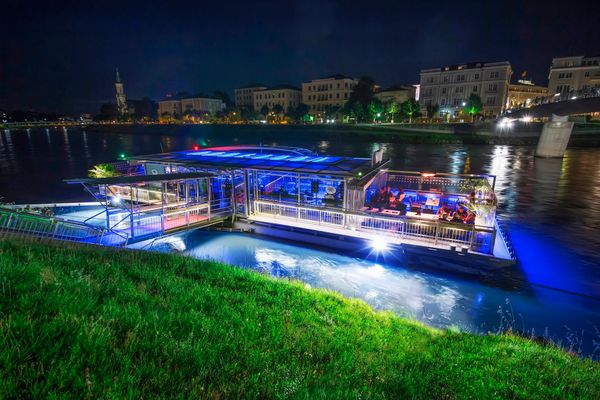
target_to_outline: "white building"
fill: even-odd
[[[263,107],[267,106],[271,112],[275,105],[280,105],[285,113],[298,107],[301,102],[302,96],[300,88],[290,85],[277,85],[260,91],[256,91],[253,93],[254,97],[254,110],[260,112]]]
[[[259,83],[254,83],[237,88],[234,90],[235,94],[235,103],[237,107],[248,107],[256,110],[254,103],[254,92],[255,92],[267,89],[267,86]]]
[[[587,90],[594,88],[600,88],[600,56],[594,57],[575,56],[569,57],[553,58],[549,73],[549,83],[548,88],[549,94],[564,93],[568,93],[572,91]]]
[[[386,103],[394,101],[400,104],[410,99],[415,98],[416,94],[416,87],[409,85],[396,85],[379,91],[375,93],[375,97],[379,99],[381,102]]]
[[[326,110],[327,106],[332,106],[341,108],[348,100],[353,89],[358,82],[358,79],[338,74],[302,83],[302,102],[308,106],[310,114],[317,115]]]
[[[194,113],[199,114],[206,114],[213,115],[220,111],[224,110],[225,106],[221,99],[214,98],[203,94],[191,95],[187,93],[181,93],[174,95],[169,95],[158,103],[158,116],[161,117],[169,116],[178,119],[184,117],[185,115]]]
[[[481,98],[483,105],[483,114],[490,117],[500,114],[505,106],[508,93],[508,88],[512,73],[512,68],[508,61],[501,62],[485,63],[481,62],[447,66],[439,68],[425,69],[421,70],[420,91],[419,99],[423,114],[425,113],[428,105],[437,104],[440,110],[440,115],[448,114],[456,116],[462,109],[468,100],[471,94],[476,94]]]

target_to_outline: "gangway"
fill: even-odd
[[[7,208],[2,207],[0,210],[0,237],[15,238],[22,238],[35,237],[45,239],[87,243],[94,244],[116,246],[126,245],[128,241],[127,234],[108,232],[102,228],[79,222],[66,220],[61,218]]]
[[[81,184],[96,200],[103,209],[83,222],[97,220],[104,214],[106,232],[129,235],[128,243],[137,242],[177,231],[213,225],[222,222],[232,216],[234,212],[230,195],[226,195],[215,187],[214,175],[206,172],[189,172],[151,175],[125,175],[106,178],[87,178],[66,180],[70,184]]]

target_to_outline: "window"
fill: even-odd
[[[591,76],[590,75],[590,72],[588,71],[586,72],[585,72],[584,76],[587,77]]]
[[[488,91],[491,92],[496,92],[497,90],[497,86],[498,88],[497,84],[491,84],[491,82],[488,86]]]
[[[495,105],[496,99],[496,97],[492,96],[486,98],[486,104],[487,106],[491,106]]]
[[[339,99],[340,97],[340,93],[336,93],[336,98]]]
[[[344,93],[344,99],[347,99],[348,97],[348,93],[346,93],[348,92]]]
[[[462,87],[457,87],[456,89],[456,93],[464,93],[464,87],[460,86]]]
[[[475,93],[478,91],[478,86],[473,86],[472,88],[472,92]]]
[[[474,79],[477,80],[479,79],[479,73],[475,73],[474,75]]]
[[[499,71],[494,71],[490,73],[490,79],[495,79],[499,78]]]
[[[456,82],[461,82],[465,80],[465,75],[463,74],[459,75],[457,75],[456,78]]]
[[[440,101],[440,105],[444,106],[446,104],[446,100],[445,98],[441,98]]]
[[[441,91],[442,94],[447,94],[447,88],[445,87],[443,87]]]
[[[444,76],[443,78],[443,82],[446,83],[448,82],[448,76]]]

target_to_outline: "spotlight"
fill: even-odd
[[[371,241],[370,245],[372,249],[378,252],[383,252],[389,249],[387,242],[382,238],[380,237],[376,237]]]

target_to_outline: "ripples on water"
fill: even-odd
[[[63,184],[61,179],[84,176],[92,165],[116,160],[120,154],[134,155],[191,148],[195,145],[228,145],[233,143],[302,146],[324,154],[369,157],[372,151],[384,146],[396,169],[464,173],[489,173],[497,176],[496,189],[499,200],[499,215],[509,223],[509,233],[515,245],[524,281],[513,285],[512,291],[492,282],[482,283],[369,263],[315,250],[253,238],[237,238],[234,252],[231,243],[218,238],[199,237],[194,244],[186,236],[188,250],[200,246],[196,253],[228,261],[229,254],[240,254],[235,264],[258,269],[279,276],[297,277],[315,286],[327,287],[348,295],[362,297],[376,307],[410,315],[438,326],[458,325],[476,331],[493,330],[499,323],[499,307],[507,308],[506,299],[511,304],[519,326],[541,332],[547,328],[559,338],[564,337],[565,326],[590,333],[600,322],[600,149],[569,149],[562,160],[535,159],[532,147],[504,146],[428,145],[368,142],[363,136],[338,133],[319,135],[294,127],[275,129],[260,127],[195,126],[177,128],[177,132],[168,135],[152,134],[139,135],[99,133],[77,129],[43,129],[0,131],[0,195],[5,201],[28,202],[90,200],[80,188]],[[214,244],[208,249],[203,241]]]

